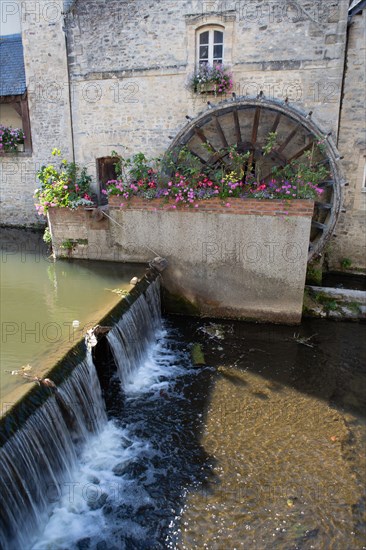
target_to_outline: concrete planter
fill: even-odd
[[[295,324],[301,321],[311,222],[314,204],[309,200],[295,200],[286,202],[282,200],[232,199],[226,202],[216,198],[198,202],[198,208],[183,205],[174,209],[175,202],[158,199],[148,200],[136,196],[124,202],[118,197],[110,197],[108,217],[98,221],[89,210],[53,209],[49,210],[49,221],[56,250],[66,239],[75,240],[76,244],[71,253],[71,257],[127,262],[146,263],[158,255],[168,259],[168,267],[163,275],[166,310],[171,312],[279,323]]]
[[[56,258],[63,257],[93,259],[102,259],[100,251],[102,247],[106,246],[105,236],[109,226],[107,218],[95,216],[97,209],[83,206],[74,209],[68,208],[49,208],[47,215],[48,224],[52,238],[52,245],[53,253]],[[93,248],[93,243],[99,243],[100,240],[100,246]],[[65,247],[65,243],[71,243],[72,247]]]

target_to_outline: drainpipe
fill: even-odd
[[[337,137],[337,148],[338,148],[340,136],[340,128],[341,124],[342,112],[344,101],[344,93],[345,81],[347,70],[348,63],[347,63],[349,36],[351,21],[348,17],[346,35],[345,48],[343,66],[342,80],[340,94],[340,104],[338,120]]]
[[[69,107],[69,112],[71,132],[71,136],[72,158],[73,162],[75,162],[75,151],[74,128],[73,120],[72,103],[71,81],[70,76],[70,69],[68,55],[67,27],[66,19],[72,8],[72,4],[67,11],[63,13],[63,25],[62,29],[64,33],[65,41],[66,57],[67,69],[68,85]]]

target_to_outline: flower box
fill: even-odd
[[[215,93],[216,91],[215,84],[210,82],[206,82],[208,83],[205,83],[198,85],[197,90],[197,92],[202,94],[205,93]]]
[[[219,212],[231,214],[270,216],[312,216],[314,208],[314,201],[309,199],[294,199],[290,200],[276,199],[245,199],[239,198],[227,199],[213,198],[195,201],[191,204],[183,203],[176,203],[174,199],[148,199],[136,196],[126,199],[115,195],[109,197],[109,207],[113,209],[130,210],[161,211],[210,212]]]

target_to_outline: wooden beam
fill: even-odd
[[[318,229],[322,231],[324,231],[327,227],[326,225],[320,222],[312,220],[314,221],[311,222],[311,226]]]
[[[237,144],[241,143],[242,139],[241,134],[240,125],[239,121],[237,108],[234,108],[233,111],[234,121],[236,137]]]
[[[227,141],[221,125],[217,116],[214,117],[214,118],[217,131],[220,137],[223,147],[226,148],[228,147],[228,143]]]
[[[296,134],[300,128],[302,126],[298,125],[297,125],[282,144],[279,148],[278,151],[280,153],[286,148]]]
[[[18,103],[25,99],[26,99],[27,95],[26,91],[24,94],[7,96],[0,96],[0,104],[5,104]]]
[[[206,160],[197,153],[194,151],[187,145],[187,147],[192,155],[199,159],[200,160],[202,164],[206,164]]]
[[[261,109],[260,107],[257,107],[255,111],[253,122],[252,132],[251,141],[254,147],[257,140],[257,136],[259,124],[260,119]]]
[[[10,105],[17,113],[20,117],[22,117],[22,113],[21,102],[11,103]]]
[[[270,131],[270,133],[272,133],[276,132],[278,126],[282,115],[282,113],[278,113],[276,117],[274,122]]]
[[[194,130],[196,134],[203,143],[209,143],[204,133],[200,128],[196,127],[195,126]]]
[[[319,208],[319,209],[326,210],[330,210],[332,209],[332,205],[329,203],[324,203],[317,201],[315,201],[315,206]]]
[[[290,162],[299,158],[307,151],[311,149],[313,145],[313,141],[311,142],[305,146],[290,158],[289,157],[288,162]]]
[[[252,131],[251,137],[252,151],[248,160],[248,165],[247,163],[248,170],[251,170],[253,163],[254,157],[255,145],[257,140],[257,136],[260,117],[261,108],[257,107],[255,111],[253,122]]]
[[[24,98],[21,102],[20,107],[21,105],[21,113],[22,119],[23,129],[25,136],[24,144],[24,148],[26,152],[31,152],[32,149],[31,132],[29,113],[28,102],[27,98]]]

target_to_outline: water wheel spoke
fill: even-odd
[[[227,148],[228,147],[228,143],[221,125],[219,120],[217,116],[214,117],[214,118],[217,131],[219,136],[221,140],[222,146],[223,148]]]
[[[312,148],[314,142],[312,141],[309,143],[301,149],[291,157],[289,158],[287,162],[289,163],[301,157],[306,152]]]
[[[317,184],[317,186],[321,188],[324,187],[333,187],[335,182],[333,181],[335,180],[324,180],[324,181]]]
[[[315,201],[315,206],[320,209],[323,210],[331,210],[332,208],[332,204],[328,203],[324,203],[319,201]]]
[[[193,149],[189,146],[186,147],[188,148],[190,153],[194,156],[199,159],[202,164],[206,164],[206,160],[193,150],[191,150]]]
[[[255,111],[253,122],[252,133],[251,137],[251,141],[254,147],[257,140],[258,129],[259,125],[261,110],[260,106],[259,108],[258,106]]]
[[[312,220],[311,225],[312,227],[320,230],[324,232],[326,230],[327,226],[327,225],[318,221]]]
[[[242,138],[241,133],[239,120],[237,108],[234,108],[233,112],[235,131],[237,145],[238,144],[242,142]]]
[[[274,122],[270,131],[270,133],[272,133],[276,132],[278,125],[279,125],[282,114],[280,113],[278,113],[276,117]]]
[[[202,129],[197,127],[194,128],[195,133],[202,142],[211,146],[211,145],[205,135]]]
[[[253,164],[254,156],[254,152],[257,139],[258,130],[259,124],[260,119],[261,109],[260,107],[257,107],[255,111],[253,122],[251,138],[251,147],[252,151],[249,158],[248,162],[248,166],[249,170],[250,168]]]
[[[289,144],[295,136],[299,130],[300,129],[300,125],[297,125],[288,136],[286,139],[279,148],[277,152],[282,153],[284,150]]]
[[[214,164],[219,161],[222,160],[222,155],[221,153],[217,151],[212,155],[210,157],[207,161],[206,165],[210,165]]]

